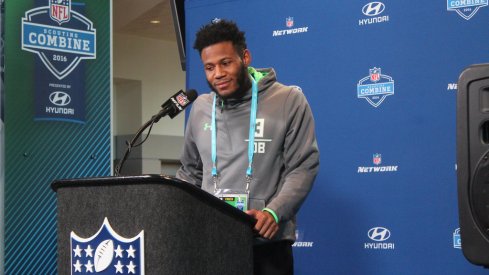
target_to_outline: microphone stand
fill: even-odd
[[[132,148],[135,147],[142,145],[142,143],[144,143],[146,139],[145,139],[140,143],[135,146],[136,142],[143,132],[146,129],[150,126],[152,127],[154,123],[157,123],[160,119],[160,118],[164,116],[168,113],[169,109],[163,109],[156,115],[155,115],[148,121],[140,127],[131,141],[129,142],[126,141],[127,147],[127,148],[123,157],[115,168],[114,172],[114,176],[119,176],[124,163],[127,159],[130,153]],[[149,131],[150,133],[151,129],[151,127]],[[149,137],[149,132],[148,135]]]

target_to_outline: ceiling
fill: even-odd
[[[172,14],[169,0],[146,0],[142,1],[128,0],[113,0],[113,28],[115,33],[133,35],[148,38],[158,39],[170,41],[176,41],[176,37],[173,22]],[[161,23],[155,24],[149,22],[153,20],[157,20]]]

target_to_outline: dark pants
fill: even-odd
[[[292,243],[289,241],[280,241],[276,242],[272,242],[263,244],[254,245],[253,251],[254,253],[254,275],[286,275],[293,274],[293,262]]]

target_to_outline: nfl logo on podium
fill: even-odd
[[[50,16],[51,19],[56,22],[60,25],[63,23],[68,22],[70,19],[71,4],[71,0],[49,0]]]
[[[121,236],[113,230],[107,218],[105,218],[103,224],[100,228],[97,233],[87,238],[79,237],[73,230],[70,235],[71,249],[71,274],[91,274],[96,273],[101,275],[106,274],[133,274],[144,275],[144,232],[143,230],[136,236],[132,238],[125,238]]]

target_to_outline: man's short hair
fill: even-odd
[[[212,22],[201,27],[197,33],[193,48],[199,51],[199,55],[201,54],[203,49],[209,46],[222,42],[230,41],[233,45],[238,54],[242,57],[243,51],[247,48],[245,36],[244,32],[239,30],[239,29],[235,22],[222,19],[213,19]]]

